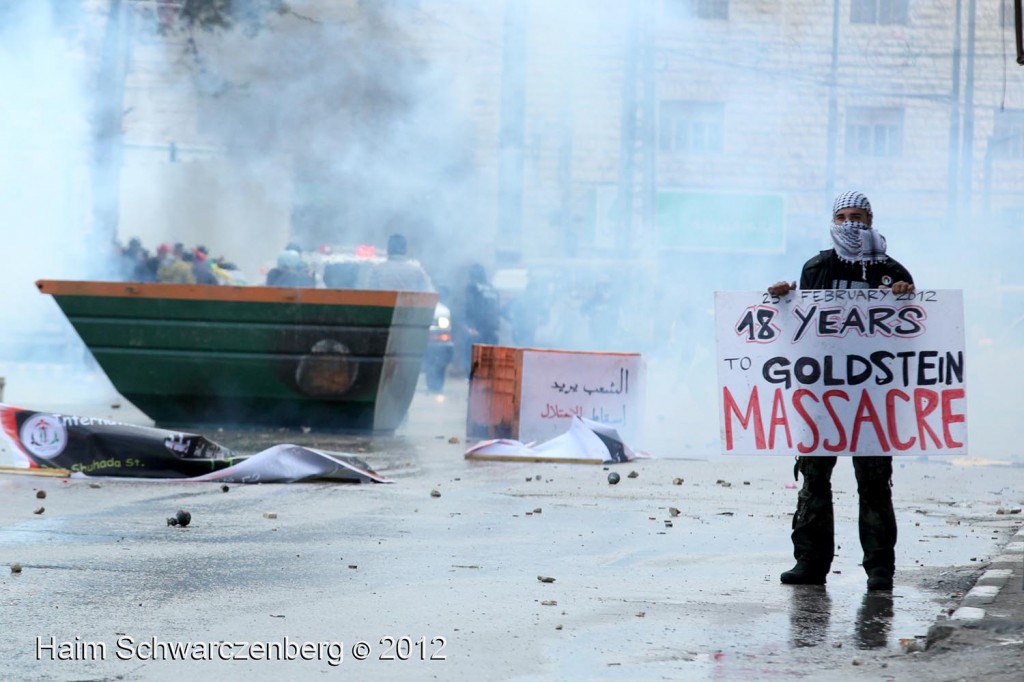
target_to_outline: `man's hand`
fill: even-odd
[[[796,280],[790,283],[784,281],[780,281],[770,286],[769,286],[767,290],[770,295],[778,297],[782,297],[788,294],[792,290],[797,290]]]
[[[894,294],[903,294],[910,293],[914,291],[914,284],[904,281],[898,281],[892,285],[891,290]]]

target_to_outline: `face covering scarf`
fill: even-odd
[[[860,263],[862,267],[862,275],[867,279],[867,264],[872,263],[877,263],[886,261],[886,240],[881,234],[869,228],[865,223],[858,221],[847,221],[839,225],[832,223],[831,232],[834,247],[837,254],[841,260],[851,263]]]

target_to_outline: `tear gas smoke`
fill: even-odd
[[[259,30],[164,36],[135,22],[133,74],[150,74],[166,87],[128,91],[119,239],[139,235],[150,249],[162,241],[202,241],[249,270],[251,282],[290,238],[305,245],[383,243],[388,233],[402,230],[435,281],[452,289],[456,314],[468,264],[481,261],[498,282],[515,281],[506,296],[521,295],[527,281],[545,319],[536,330],[536,346],[644,352],[649,364],[647,447],[659,456],[711,456],[718,452],[713,291],[762,290],[777,279],[797,279],[803,262],[828,244],[828,191],[862,190],[872,199],[878,229],[921,287],[965,289],[971,447],[980,457],[1020,457],[1014,369],[1024,351],[1017,256],[1024,246],[1011,221],[982,215],[980,198],[969,218],[955,215],[955,202],[932,177],[952,152],[932,133],[949,129],[949,81],[937,76],[941,57],[923,52],[892,67],[890,37],[868,42],[850,34],[841,41],[844,70],[835,90],[843,112],[879,99],[874,80],[931,73],[931,81],[911,81],[900,153],[882,160],[845,154],[841,124],[835,178],[826,178],[831,7],[819,2],[799,17],[756,21],[735,7],[737,40],[727,42],[681,3],[564,0],[549,2],[330,3],[294,0],[288,12],[268,16]],[[105,247],[79,245],[87,203],[89,62],[55,26],[49,3],[20,2],[3,15],[0,80],[9,96],[0,112],[2,219],[10,256],[1,274],[11,302],[2,313],[25,329],[54,324],[55,315],[30,319],[21,301],[50,306],[30,287],[34,277],[83,276]],[[647,119],[640,122],[633,166],[624,163],[623,97],[633,97]],[[727,231],[742,201],[770,215],[754,231]],[[642,221],[645,163],[653,163],[657,222]],[[1007,79],[1005,106],[1024,108],[1022,77],[1016,71]],[[631,231],[622,232],[622,187],[633,188]],[[633,20],[647,7],[660,7],[649,32]],[[979,70],[998,66],[991,54],[979,56]],[[702,128],[679,127],[696,117]]]

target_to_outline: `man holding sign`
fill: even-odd
[[[913,279],[907,269],[886,254],[886,239],[872,228],[873,214],[868,198],[860,192],[847,192],[838,196],[834,203],[831,230],[833,248],[822,251],[804,264],[800,280],[800,289],[825,290],[848,289],[888,289],[895,295],[908,294],[914,291]],[[830,475],[838,459],[833,456],[798,456],[795,471],[803,474],[804,479],[792,525],[792,537],[796,566],[780,575],[783,584],[825,584],[834,554],[834,518]],[[868,590],[890,590],[893,585],[897,528],[891,493],[892,456],[858,455],[852,458],[859,494],[859,531]],[[796,283],[781,281],[768,288],[768,294],[783,298],[797,288]]]

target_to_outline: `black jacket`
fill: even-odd
[[[866,279],[863,275],[864,270],[860,264],[852,264],[841,261],[832,248],[822,251],[804,264],[799,284],[800,289],[830,289],[835,288],[834,282],[841,281],[867,282],[867,288],[878,288],[882,286],[889,286],[898,281],[913,283],[912,276],[902,264],[889,256],[885,262],[869,264],[866,267]],[[844,288],[852,288],[847,284]]]

